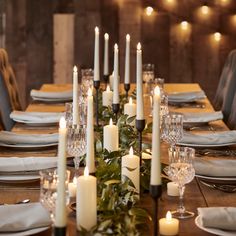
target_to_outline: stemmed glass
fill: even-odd
[[[168,143],[173,147],[174,146],[182,139],[183,135],[183,115],[177,114],[169,114],[165,116],[164,115],[161,125],[161,133],[162,139]]]
[[[184,206],[183,199],[185,187],[185,183],[186,184],[192,181],[195,175],[195,171],[193,165],[193,160],[195,156],[195,151],[193,148],[185,147],[178,147],[174,146],[176,147],[171,147],[168,149],[169,155],[169,165],[168,172],[167,170],[168,175],[172,181],[178,184],[179,192],[179,205],[177,209],[177,210],[172,212],[173,217],[181,219],[189,218],[194,216],[194,212],[186,211]]]

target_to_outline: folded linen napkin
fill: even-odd
[[[191,102],[206,98],[206,96],[204,92],[205,91],[193,91],[191,92],[181,92],[169,93],[168,96],[168,101],[171,102]]]
[[[218,120],[222,120],[223,118],[223,113],[220,111],[216,111],[218,112],[205,112],[187,113],[188,112],[183,113],[183,122],[186,123],[205,123]]]
[[[199,145],[203,145],[208,146],[206,145],[212,146],[233,144],[236,143],[236,130],[233,130],[231,131],[217,132],[213,133],[195,134],[188,132],[184,132],[184,133],[183,137],[179,143],[180,144],[186,144],[192,145],[190,144]]]
[[[61,92],[47,92],[33,89],[30,94],[33,99],[38,100],[42,99],[43,100],[45,99],[54,100],[52,101],[56,100],[60,101],[61,100],[65,101],[66,100],[72,100],[73,92],[72,90],[65,91]]]
[[[224,159],[226,160],[218,159],[198,158],[197,157],[194,161],[194,166],[196,174],[208,176],[216,176],[220,177],[224,176],[227,177],[231,177],[236,176],[236,171],[235,173],[236,167],[236,160]]]
[[[57,162],[58,158],[56,157],[27,157],[23,158],[15,157],[1,157],[0,160],[0,172],[3,172],[7,174],[9,172],[28,171],[35,171],[45,169],[52,168],[57,166]]]
[[[208,208],[198,208],[198,213],[201,218],[202,222],[202,225],[205,227],[222,229],[223,230],[232,230],[230,231],[236,230],[236,223],[235,225],[236,219],[236,208],[234,207],[210,207]]]
[[[51,223],[49,212],[38,202],[38,203],[19,204],[11,205],[6,205],[0,206],[0,232],[12,232],[28,230],[30,229],[44,227],[49,226]]]
[[[57,143],[58,141],[58,133],[48,134],[23,134],[6,131],[1,131],[0,134],[0,142],[6,144],[46,144]]]

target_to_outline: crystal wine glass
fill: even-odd
[[[181,219],[189,218],[194,216],[194,212],[186,211],[184,206],[183,199],[185,187],[185,183],[186,184],[192,181],[195,175],[195,171],[193,165],[193,160],[195,156],[195,151],[193,148],[185,147],[178,147],[174,146],[176,147],[170,147],[168,150],[169,158],[169,162],[168,175],[172,181],[178,184],[179,192],[179,205],[176,211],[173,211],[172,214],[175,217]]]

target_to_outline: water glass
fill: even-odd
[[[89,88],[93,89],[93,82],[94,76],[93,69],[89,69],[91,68],[87,69],[81,69],[82,79],[81,78],[81,83],[82,95],[86,97],[87,97],[88,92]]]
[[[154,79],[154,64],[143,64],[142,71],[142,77],[144,82],[147,83],[149,81]]]
[[[174,182],[178,184],[179,192],[179,205],[177,209],[177,210],[172,212],[173,217],[183,219],[191,217],[195,216],[193,212],[186,211],[184,206],[183,199],[184,192],[185,188],[185,184],[186,184],[192,181],[195,175],[195,171],[193,166],[193,162],[195,155],[195,151],[193,148],[185,147],[178,147],[174,146],[176,147],[171,147],[168,149],[169,159],[168,177]]]

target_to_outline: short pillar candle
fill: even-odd
[[[169,210],[166,215],[166,218],[161,218],[159,221],[159,229],[160,235],[171,236],[177,235],[179,231],[179,221],[178,219],[172,218],[171,212]]]
[[[128,118],[135,116],[136,116],[136,105],[134,102],[133,104],[132,97],[129,98],[129,103],[126,103],[124,106],[124,114],[128,115]],[[133,126],[135,125],[135,119],[129,124]]]
[[[106,92],[105,90],[102,94],[102,100],[103,106],[112,106],[113,94],[114,93],[110,90],[110,86],[108,84],[106,90]]]

